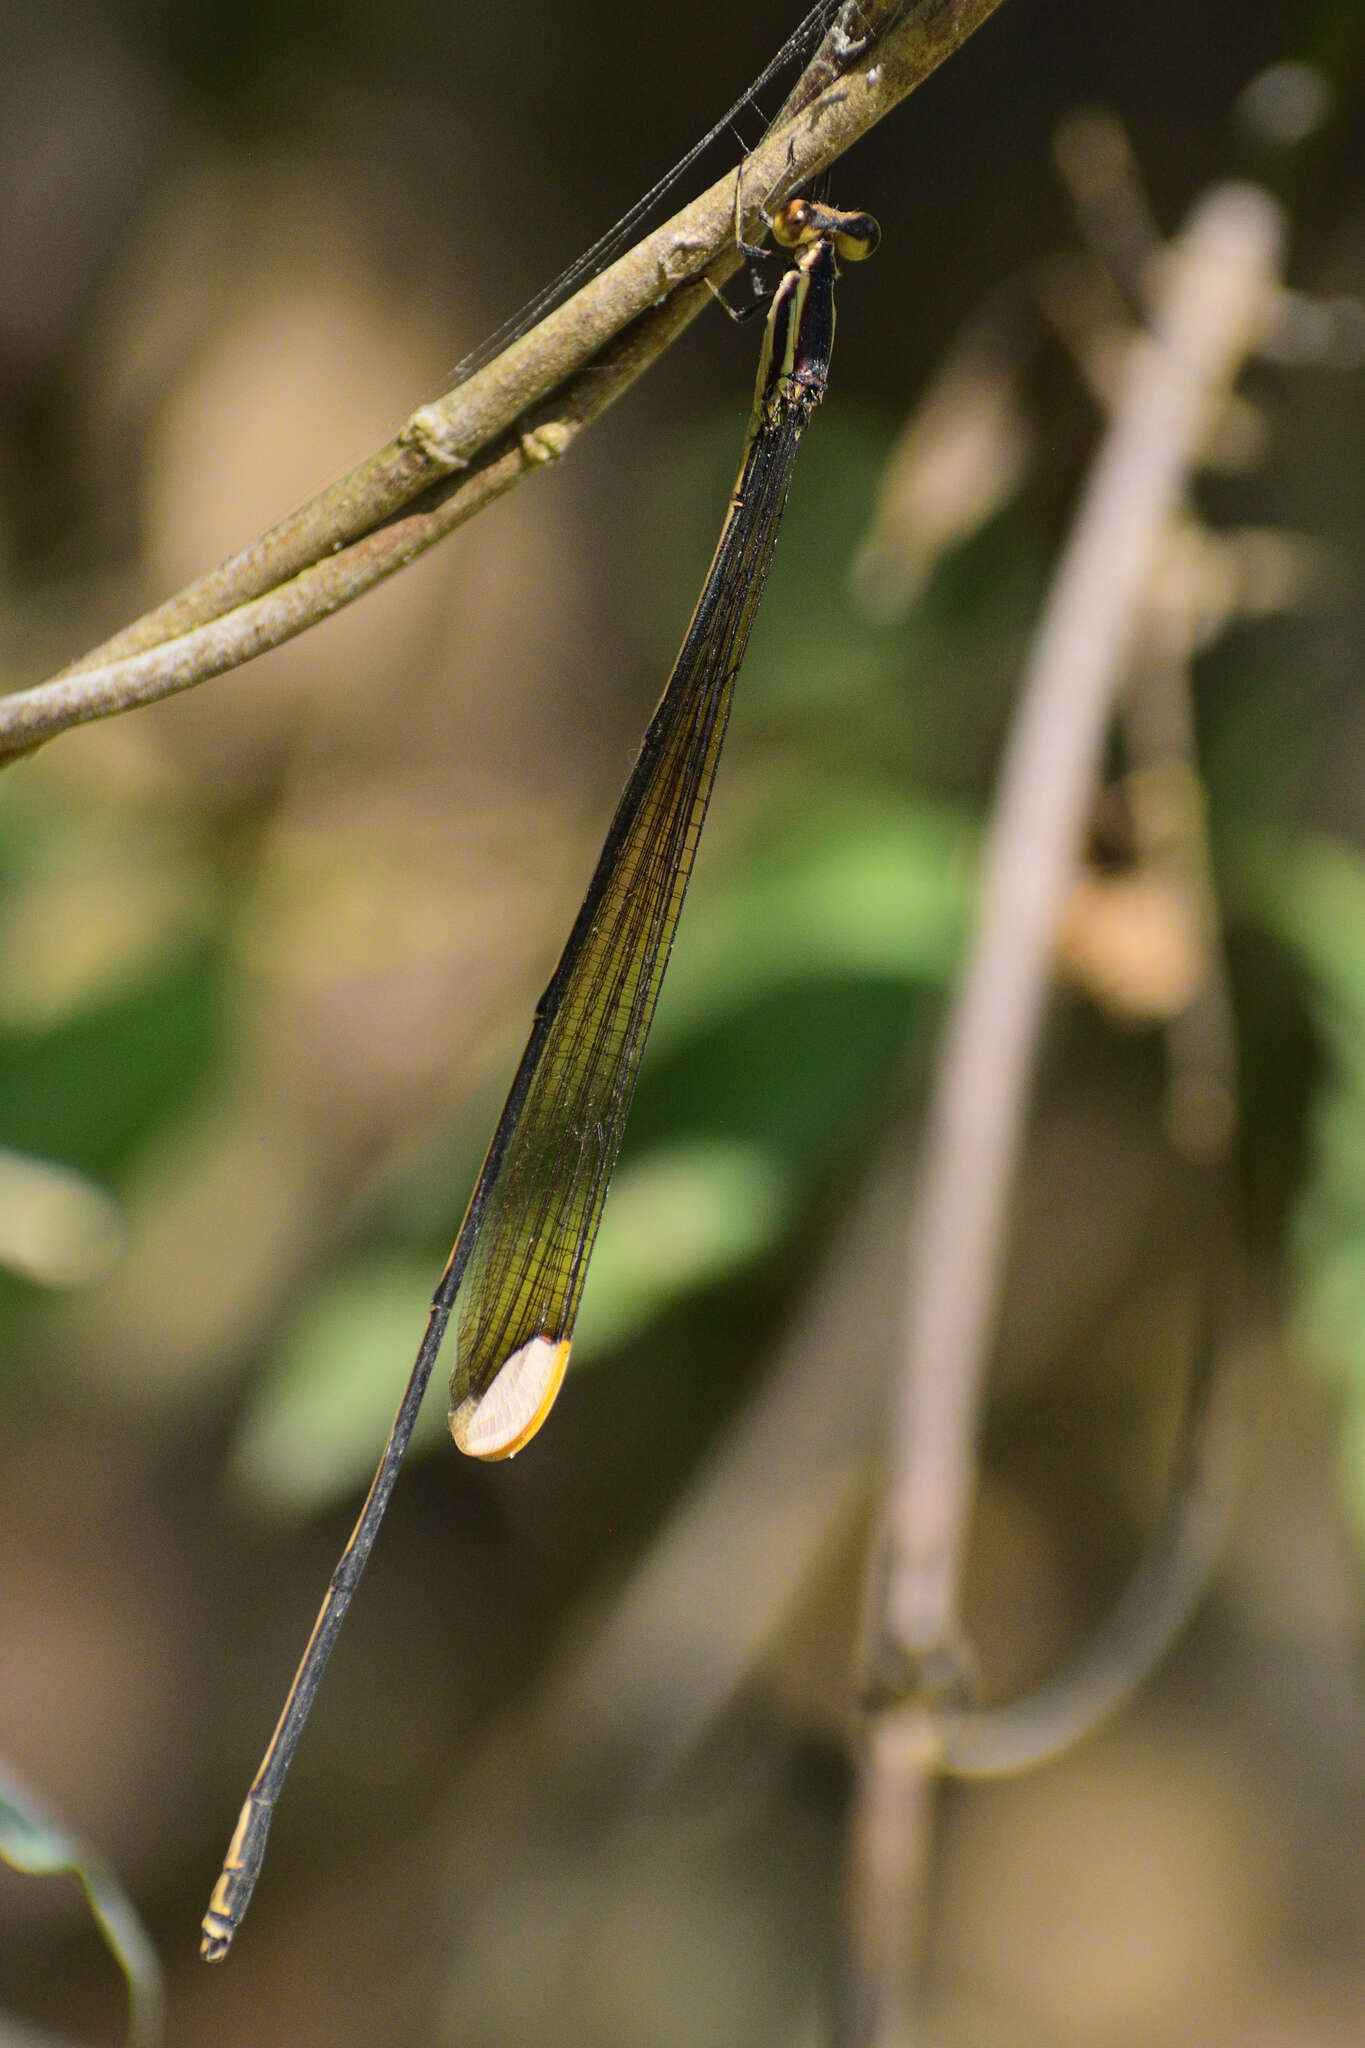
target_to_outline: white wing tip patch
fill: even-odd
[[[571,1347],[571,1340],[537,1335],[509,1356],[482,1397],[468,1396],[450,1414],[450,1427],[456,1446],[467,1455],[489,1461],[513,1457],[536,1434],[550,1411],[562,1383]]]

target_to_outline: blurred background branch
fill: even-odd
[[[1168,256],[1151,337],[1138,339],[1037,634],[1006,753],[983,863],[982,912],[961,990],[953,1008],[931,1104],[909,1273],[906,1357],[891,1444],[886,1520],[874,1560],[862,1688],[869,1707],[854,1817],[847,2042],[893,2044],[906,2035],[906,1976],[919,1949],[931,1833],[931,1786],[943,1762],[939,1716],[971,1692],[959,1614],[962,1563],[969,1525],[982,1379],[1001,1284],[1007,1225],[1055,946],[1098,784],[1105,727],[1134,654],[1164,538],[1223,396],[1269,326],[1284,227],[1269,196],[1242,185],[1209,194]]]

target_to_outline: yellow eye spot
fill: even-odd
[[[874,217],[865,213],[846,214],[835,233],[835,245],[839,257],[848,263],[863,260],[876,252],[881,238],[881,229]]]
[[[482,1397],[470,1395],[450,1413],[450,1429],[457,1447],[467,1455],[492,1462],[513,1456],[537,1433],[553,1405],[565,1373],[572,1340],[536,1336],[509,1356]]]

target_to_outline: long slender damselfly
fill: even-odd
[[[617,809],[584,901],[543,998],[445,1271],[435,1292],[418,1355],[369,1494],[333,1577],[269,1747],[248,1795],[203,1923],[202,1954],[211,1961],[226,1955],[259,1875],[274,1807],[334,1641],[387,1506],[447,1325],[454,1323],[449,1426],[460,1449],[484,1460],[511,1457],[539,1430],[562,1384],[588,1265],[712,789],[736,681],[771,563],[800,440],[827,386],[839,259],[858,260],[876,249],[880,231],[872,218],[807,199],[789,202],[772,222],[773,237],[795,257],[770,304],[744,453],[717,548],[677,660]]]

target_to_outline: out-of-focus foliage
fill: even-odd
[[[14,1869],[35,1876],[71,1875],[78,1881],[109,1950],[127,1980],[129,2004],[128,2048],[152,2048],[162,2035],[162,1980],[155,1950],[132,1905],[90,1845],[71,1835],[36,1798],[0,1767],[0,1857]]]
[[[1325,1070],[1313,1099],[1307,1168],[1299,1198],[1295,1232],[1303,1329],[1313,1353],[1339,1381],[1345,1403],[1341,1440],[1342,1467],[1357,1525],[1365,1533],[1365,858],[1340,843],[1306,839],[1295,849],[1279,848],[1263,862],[1266,909],[1275,929],[1306,970],[1311,1009],[1325,1057]]]

